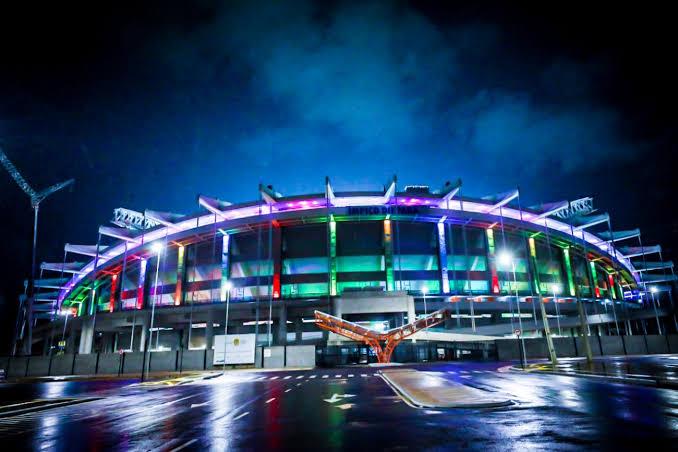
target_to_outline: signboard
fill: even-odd
[[[270,348],[264,348],[263,352],[264,356],[264,358],[270,358],[272,356],[272,352]]]
[[[237,334],[235,335],[226,335],[225,363],[224,360],[224,335],[218,335],[214,336],[214,350],[213,365],[234,364],[253,364],[255,360],[255,334]]]

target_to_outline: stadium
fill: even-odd
[[[19,342],[28,343],[33,353],[107,353],[148,351],[213,350],[216,335],[253,335],[256,346],[314,345],[317,363],[343,363],[371,361],[369,347],[317,327],[313,312],[322,311],[377,331],[388,331],[447,306],[451,314],[435,327],[418,333],[393,358],[397,360],[456,359],[463,355],[487,357],[488,349],[472,345],[498,338],[542,337],[547,327],[555,337],[575,337],[584,326],[586,334],[602,336],[665,334],[676,329],[672,295],[673,263],[663,261],[659,245],[643,245],[639,229],[613,231],[609,214],[595,211],[592,198],[522,207],[519,190],[478,198],[464,196],[460,180],[433,191],[427,186],[405,186],[399,189],[396,177],[378,192],[339,192],[326,179],[324,192],[285,197],[270,186],[260,186],[260,200],[237,204],[198,195],[201,212],[187,216],[164,212],[115,209],[113,225],[100,226],[96,244],[65,244],[63,261],[41,264],[34,297],[22,296],[22,319],[18,320]]]

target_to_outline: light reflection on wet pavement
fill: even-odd
[[[415,366],[420,369],[479,389],[507,395],[517,403],[509,408],[478,410],[421,410],[412,408],[397,398],[373,368],[362,368],[277,372],[233,372],[223,377],[177,386],[144,387],[123,382],[66,382],[0,385],[2,405],[21,400],[75,396],[98,396],[100,400],[0,419],[0,442],[4,450],[23,449],[77,450],[92,449],[183,450],[322,449],[483,449],[492,450],[557,449],[561,450],[642,447],[662,441],[669,448],[678,437],[678,391],[625,385],[552,375],[497,372],[501,364],[464,362]]]

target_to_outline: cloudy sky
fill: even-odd
[[[668,12],[649,6],[631,11],[563,3],[543,7],[481,4],[451,7],[447,2],[312,2],[204,1],[70,6],[60,2],[48,6],[0,7],[0,145],[35,186],[41,187],[73,176],[77,181],[73,191],[56,195],[42,208],[39,260],[60,260],[63,243],[94,243],[97,225],[109,221],[114,207],[194,212],[198,192],[233,201],[254,200],[261,181],[286,194],[322,190],[324,176],[330,176],[336,189],[378,189],[395,173],[403,184],[427,184],[436,189],[446,181],[462,177],[466,194],[480,196],[521,186],[526,205],[593,195],[598,208],[610,211],[617,228],[642,226],[650,241],[660,241],[671,250],[676,244],[677,214],[665,211],[677,189],[671,160],[676,144],[676,71],[671,63],[675,36]],[[31,210],[26,198],[5,173],[0,175],[0,203],[4,218],[0,231],[9,242],[0,253],[8,267],[0,281],[0,301],[12,305],[29,266]]]

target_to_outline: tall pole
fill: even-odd
[[[34,220],[33,231],[32,250],[31,273],[31,277],[29,281],[27,301],[27,336],[24,345],[24,354],[31,355],[32,353],[32,340],[33,318],[33,303],[35,279],[36,263],[37,235],[38,221],[39,207],[39,203],[34,204]]]
[[[522,323],[522,317],[520,307],[520,300],[516,295],[518,318],[519,322],[520,338],[520,342],[522,350],[522,358],[523,362],[521,363],[524,369],[526,365],[527,360],[524,342],[524,334]],[[516,286],[516,293],[517,295],[516,270],[515,261],[513,257],[511,257],[511,261],[514,283],[515,288]]]
[[[231,290],[230,284],[231,283],[227,282],[228,286],[227,287],[227,296],[225,314],[225,320],[224,343],[224,359],[223,363],[222,372],[225,373],[226,365],[226,359],[227,337],[227,333],[229,317],[230,294]]]

